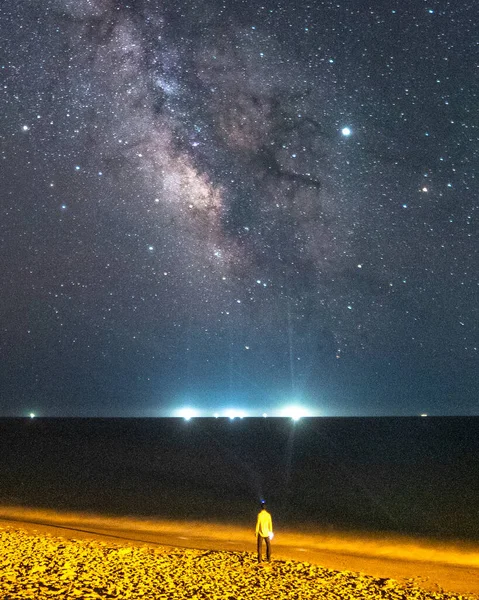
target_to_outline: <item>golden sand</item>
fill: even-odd
[[[21,529],[8,527],[0,529],[0,599],[5,600],[58,598],[106,599],[111,598],[134,599],[139,598],[172,600],[179,599],[230,600],[275,598],[328,600],[350,598],[377,599],[459,599],[467,596],[421,590],[412,583],[403,584],[389,578],[377,578],[347,571],[336,571],[302,562],[276,560],[258,565],[254,553],[193,550],[165,547],[136,547],[89,540],[67,540],[47,535],[33,535]]]

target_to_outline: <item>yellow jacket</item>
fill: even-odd
[[[262,537],[269,537],[270,534],[273,533],[272,522],[271,514],[264,509],[259,512],[257,519],[256,528],[256,535],[260,535]]]

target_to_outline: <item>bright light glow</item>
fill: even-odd
[[[346,137],[350,136],[352,134],[352,130],[348,127],[343,127],[341,130],[342,135]]]
[[[33,412],[29,414],[30,418],[34,418],[35,416],[35,412],[34,414]]]
[[[231,420],[242,419],[250,417],[275,418],[279,417],[288,418],[297,421],[304,417],[309,417],[320,416],[317,408],[302,405],[298,403],[275,407],[267,412],[260,408],[250,410],[241,408],[231,407],[230,408],[220,407],[205,409],[189,405],[174,408],[167,416],[172,417],[181,418],[188,421],[194,418],[225,418]]]
[[[308,416],[307,410],[303,407],[296,405],[290,405],[292,406],[285,407],[282,411],[282,416],[291,418],[294,421],[298,421],[300,418]]]
[[[234,420],[235,418],[239,418],[241,419],[248,415],[242,410],[238,409],[231,409],[226,411],[225,412],[225,416],[227,416],[230,420]]]
[[[177,415],[188,421],[193,418],[199,416],[199,412],[195,409],[190,407],[185,407],[177,411]]]

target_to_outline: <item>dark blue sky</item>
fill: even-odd
[[[0,264],[3,285],[0,300],[0,415],[162,416],[186,404],[211,413],[238,406],[260,414],[295,402],[324,415],[477,414],[478,379],[478,138],[475,28],[479,14],[474,2],[237,2],[233,3],[88,0],[4,1],[0,9],[0,34],[6,42],[2,60]]]

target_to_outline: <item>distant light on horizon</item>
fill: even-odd
[[[238,418],[242,419],[248,415],[243,410],[237,409],[231,409],[226,411],[225,412],[225,416],[226,416],[231,420],[235,420],[233,419]]]
[[[193,408],[189,407],[185,407],[180,409],[177,411],[177,416],[181,416],[184,420],[188,421],[195,417],[199,417],[199,411]]]
[[[291,418],[293,421],[297,421],[303,417],[308,416],[308,411],[303,407],[299,405],[291,405],[284,408],[282,412],[282,416]]]
[[[35,416],[35,413],[31,412],[29,415],[30,418],[35,418],[36,414]]]

